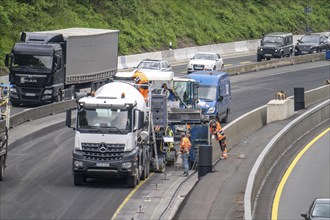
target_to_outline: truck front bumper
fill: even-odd
[[[130,152],[124,153],[123,157],[119,160],[105,161],[100,161],[90,160],[84,157],[82,151],[76,151],[76,149],[73,153],[72,168],[73,174],[82,174],[94,178],[118,178],[135,174],[135,172],[137,165],[137,151],[134,150]]]

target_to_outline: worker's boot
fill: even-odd
[[[227,149],[226,147],[223,151],[222,156],[224,159],[227,159],[228,155],[227,154]]]

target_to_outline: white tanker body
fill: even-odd
[[[121,82],[112,82],[101,87],[96,91],[94,96],[88,96],[80,98],[77,102],[77,110],[76,123],[74,127],[75,133],[75,137],[73,153],[73,176],[75,185],[81,185],[86,182],[88,177],[97,178],[118,178],[123,177],[127,178],[127,183],[129,187],[134,187],[139,183],[140,179],[144,179],[148,177],[150,168],[150,159],[151,155],[150,148],[148,141],[148,123],[146,123],[147,113],[145,100],[138,90],[132,84]],[[71,127],[71,110],[67,111],[67,126]]]

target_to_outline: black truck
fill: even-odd
[[[12,86],[10,98],[12,105],[17,106],[21,104],[43,104],[61,101],[65,99],[73,99],[76,91],[85,88],[91,88],[98,86],[112,79],[117,71],[118,55],[118,30],[97,29],[85,28],[69,28],[60,30],[37,32],[22,32],[20,41],[13,46],[11,54],[7,54],[5,62],[10,71],[9,80]]]

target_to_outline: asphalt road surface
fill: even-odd
[[[130,192],[132,190],[126,187],[122,181],[107,181],[97,180],[82,187],[74,187],[71,172],[71,154],[73,142],[73,131],[64,127],[51,131],[46,131],[31,141],[22,143],[12,149],[10,145],[5,179],[0,184],[0,219],[110,219],[117,208]],[[274,69],[239,75],[230,77],[232,84],[232,111],[229,119],[232,120],[245,113],[266,103],[273,98],[275,93],[280,90],[284,90],[289,96],[293,94],[293,87],[304,87],[305,91],[324,85],[324,81],[329,78],[329,61],[319,61]]]

